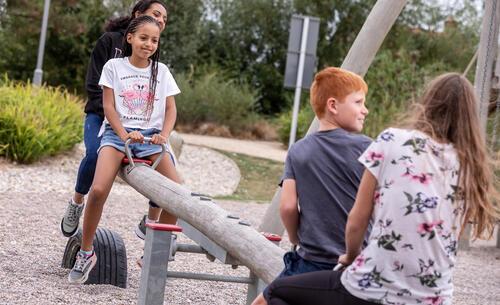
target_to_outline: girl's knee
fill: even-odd
[[[92,185],[90,195],[94,200],[92,201],[97,201],[99,202],[105,200],[109,191],[108,188],[105,187],[101,185]]]

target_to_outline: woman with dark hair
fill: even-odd
[[[86,118],[84,124],[84,141],[86,149],[85,155],[80,164],[74,193],[68,204],[63,218],[61,222],[60,228],[64,236],[69,237],[75,235],[78,229],[80,217],[84,207],[84,197],[89,192],[95,173],[97,158],[97,151],[100,145],[101,139],[99,132],[103,123],[104,118],[103,103],[103,92],[101,87],[98,83],[101,75],[104,64],[110,59],[123,56],[124,35],[127,28],[132,21],[139,16],[146,15],[150,16],[158,22],[160,28],[160,32],[164,30],[167,20],[167,10],[165,4],[159,0],[141,0],[136,3],[131,12],[130,16],[121,17],[110,20],[105,27],[105,32],[97,41],[91,55],[88,67],[85,85],[88,97],[85,107]],[[157,220],[161,211],[154,203],[150,202],[149,218]]]

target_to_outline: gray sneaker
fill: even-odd
[[[61,221],[60,227],[62,234],[66,237],[70,237],[74,236],[77,232],[81,215],[84,208],[84,204],[75,204],[71,198],[66,209],[64,216]]]
[[[135,229],[135,233],[137,236],[138,237],[143,240],[145,239],[146,231],[146,223],[147,215],[144,215],[140,222],[136,227]]]
[[[97,258],[94,251],[91,256],[87,256],[79,251],[77,254],[75,263],[73,267],[68,276],[68,282],[76,284],[82,284],[86,282],[88,278],[90,272],[96,264]]]

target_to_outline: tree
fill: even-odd
[[[203,30],[203,16],[204,6],[202,0],[172,0],[167,2],[168,16],[167,26],[162,36],[161,47],[161,61],[169,64],[172,69],[179,72],[189,70],[191,65],[195,65],[199,63],[203,63],[204,58],[199,56],[203,44],[205,32]]]
[[[207,35],[209,52],[214,63],[226,70],[230,77],[241,81],[248,82],[261,93],[258,98],[259,112],[270,114],[279,112],[288,104],[283,87],[283,78],[289,25],[291,13],[291,2],[286,0],[265,0],[243,1],[220,0],[213,2],[213,13],[217,18],[207,21],[207,28],[211,30]]]
[[[319,69],[326,66],[340,66],[343,60],[361,28],[376,0],[355,1],[349,0],[295,0],[294,3],[296,13],[307,15],[315,16],[320,18],[320,29],[317,54],[319,60],[318,65]]]
[[[52,0],[50,9],[43,69],[44,73],[44,81],[51,85],[64,85],[70,89],[82,92],[88,58],[93,43],[99,36],[102,31],[102,26],[104,22],[111,13],[107,8],[103,6],[101,0],[84,0],[80,1],[72,0]],[[43,11],[43,0],[18,0],[16,1],[8,1],[0,30],[0,51],[3,55],[0,59],[0,71],[8,73],[10,79],[26,80],[31,79],[35,68],[39,42],[41,22]]]

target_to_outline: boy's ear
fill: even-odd
[[[336,98],[331,97],[327,99],[326,104],[326,110],[331,113],[333,114],[337,114],[337,106],[338,102]]]

